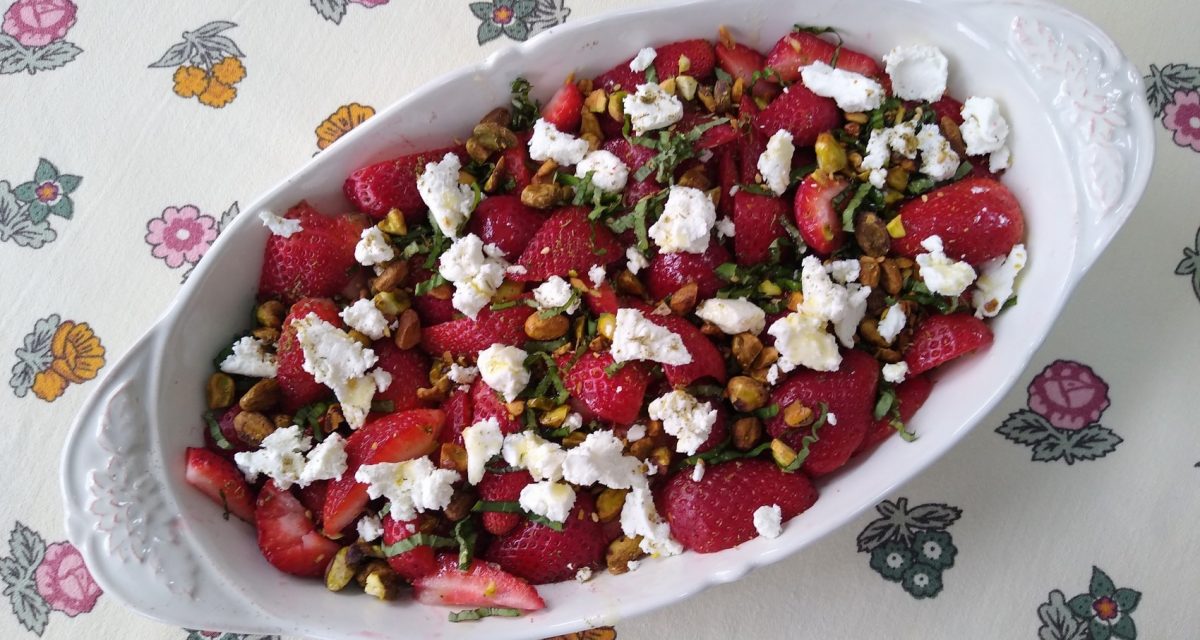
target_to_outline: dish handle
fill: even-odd
[[[1050,111],[1074,166],[1073,177],[1079,204],[1079,246],[1073,270],[1076,277],[1082,275],[1098,257],[1133,210],[1149,180],[1155,148],[1153,122],[1140,72],[1122,53],[1113,40],[1096,25],[1063,8],[1040,0],[973,1],[962,3],[981,29],[990,29],[999,41],[1008,43],[1007,55],[1018,63],[1033,85],[1043,89],[1042,95],[1054,96]]]
[[[157,445],[150,411],[162,346],[159,332],[151,331],[111,370],[81,410],[67,438],[60,470],[68,539],[80,551],[99,586],[144,615],[176,625],[193,627],[211,623],[215,609],[229,627],[260,628],[271,617],[248,604],[246,598],[236,598],[237,590],[217,575],[194,545],[167,486],[167,474],[180,473],[180,464],[165,465]],[[191,619],[200,608],[180,605],[189,600],[205,602],[206,616]]]

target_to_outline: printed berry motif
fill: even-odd
[[[35,322],[33,331],[24,337],[22,346],[16,349],[15,354],[17,361],[11,370],[10,386],[17,397],[23,398],[32,390],[35,396],[47,402],[52,402],[62,395],[70,383],[79,384],[95,378],[106,363],[104,346],[88,324],[61,320],[59,314],[52,314]]]
[[[1115,450],[1123,439],[1110,429],[1099,424],[1099,419],[1110,403],[1107,383],[1085,364],[1067,360],[1057,360],[1048,365],[1033,379],[1028,388],[1028,409],[1021,409],[1009,415],[995,431],[1013,442],[1032,448],[1032,460],[1046,462],[1061,460],[1070,465],[1077,461],[1087,461],[1103,457]]]
[[[1194,242],[1193,247],[1184,247],[1183,251],[1184,257],[1176,267],[1175,271],[1176,275],[1186,276],[1190,277],[1193,292],[1199,302],[1200,300],[1200,228],[1198,228]]]
[[[1141,592],[1127,588],[1118,588],[1106,573],[1097,567],[1093,567],[1088,592],[1077,595],[1068,600],[1063,592],[1057,589],[1050,591],[1047,602],[1040,605],[1037,610],[1041,625],[1038,630],[1038,639],[1045,640],[1136,640],[1138,631],[1131,615],[1140,602]]]
[[[32,180],[11,187],[9,182],[0,180],[0,242],[12,242],[20,246],[37,249],[57,239],[57,233],[51,226],[49,217],[53,215],[68,220],[74,216],[75,204],[70,195],[80,186],[82,178],[76,175],[62,174],[54,164],[44,158],[39,161]]]
[[[351,4],[356,4],[367,8],[371,8],[387,4],[390,0],[309,0],[310,4],[317,13],[326,20],[335,24],[340,24]]]
[[[3,595],[7,597],[12,612],[23,627],[40,637],[50,621],[50,613],[56,610],[71,618],[92,611],[102,593],[86,567],[78,550],[66,541],[47,544],[40,534],[18,521],[14,525],[8,539],[9,556],[0,557],[0,579],[4,584]]]
[[[219,235],[239,212],[239,207],[236,202],[218,218],[202,213],[196,205],[169,206],[165,208],[160,215],[148,220],[145,241],[151,248],[151,256],[164,261],[171,270],[186,267],[181,280],[185,281]]]
[[[951,536],[946,530],[961,517],[961,509],[938,503],[924,504],[908,509],[908,499],[902,497],[893,502],[885,500],[875,507],[881,516],[867,525],[857,538],[858,551],[870,555],[869,566],[887,580],[899,583],[904,590],[917,599],[936,597],[943,590],[943,573],[953,566],[957,551]]]
[[[188,629],[184,629],[187,633],[185,640],[279,640],[279,636],[270,635],[248,634],[244,634],[216,631],[203,631]]]
[[[1161,118],[1163,126],[1171,133],[1173,142],[1178,146],[1200,153],[1200,67],[1181,63],[1174,63],[1162,66],[1150,65],[1150,72],[1145,78],[1147,89],[1147,99],[1156,116]]]
[[[223,108],[237,97],[236,85],[246,77],[246,69],[241,60],[245,55],[233,40],[221,33],[237,26],[234,22],[212,21],[193,31],[182,32],[183,40],[171,46],[150,68],[175,68],[173,92],[184,99],[195,97],[201,104],[213,108]]]
[[[354,103],[350,103],[340,107],[318,125],[315,130],[318,150],[324,150],[344,135],[377,113],[373,107]]]
[[[502,36],[517,41],[524,41],[542,31],[565,22],[571,11],[566,5],[566,0],[491,0],[470,3],[469,7],[472,13],[481,21],[477,33],[477,41],[481,46]]]
[[[26,71],[30,75],[58,68],[74,60],[84,50],[64,38],[75,23],[78,6],[70,0],[15,0],[3,14],[3,21],[0,25],[0,74],[14,74]]]

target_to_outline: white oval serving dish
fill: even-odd
[[[955,444],[1004,395],[1050,329],[1072,289],[1130,214],[1148,181],[1153,154],[1152,123],[1139,73],[1101,29],[1063,8],[1038,0],[809,0],[803,3],[765,0],[697,0],[636,9],[569,23],[428,84],[353,131],[249,207],[216,242],[166,314],[107,375],[80,413],[65,444],[62,477],[67,532],[104,590],[144,615],[178,626],[258,633],[280,633],[331,639],[373,637],[451,638],[477,634],[496,640],[550,636],[614,622],[666,605],[790,555],[843,524],[925,468]],[[548,607],[524,618],[450,624],[447,609],[330,594],[319,581],[296,580],[273,569],[261,558],[250,526],[222,519],[220,510],[183,481],[184,448],[199,443],[206,365],[237,331],[254,296],[267,231],[254,214],[262,208],[280,211],[304,197],[330,212],[347,207],[340,190],[344,177],[360,165],[462,138],[490,107],[507,103],[511,78],[525,75],[543,97],[570,72],[592,76],[628,57],[640,47],[695,37],[715,38],[717,25],[727,25],[739,41],[766,50],[794,23],[836,26],[853,48],[880,55],[898,44],[936,43],[950,58],[952,96],[987,95],[999,99],[1012,127],[1013,166],[1004,179],[1025,207],[1030,260],[1019,289],[1021,303],[998,317],[991,349],[948,368],[912,427],[922,436],[911,445],[893,437],[867,459],[821,482],[822,498],[773,541],[759,538],[724,552],[647,561],[634,573],[540,587]]]

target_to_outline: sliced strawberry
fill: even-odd
[[[265,245],[263,264],[259,282],[259,296],[265,298],[278,298],[289,304],[305,297],[331,297],[338,294],[360,268],[354,257],[354,250],[359,240],[363,227],[361,216],[323,216],[304,201],[287,212],[283,217],[300,221],[302,230],[288,237],[270,234]]]
[[[301,300],[291,307],[282,327],[277,350],[278,371],[276,379],[279,385],[282,398],[281,405],[284,411],[290,414],[302,407],[332,395],[329,388],[315,380],[312,375],[303,369],[304,354],[292,324],[295,320],[307,317],[311,312],[319,318],[336,326],[341,326],[338,308],[331,300],[319,298]]]
[[[632,424],[636,419],[643,404],[646,388],[650,381],[649,369],[644,362],[626,362],[611,377],[605,370],[615,364],[609,352],[594,353],[588,352],[565,375],[564,382],[572,397],[572,405],[582,412],[619,425]],[[560,368],[565,365],[565,359],[560,362]]]
[[[774,389],[771,400],[782,409],[797,401],[817,412],[822,402],[835,417],[836,425],[831,419],[817,431],[818,440],[810,445],[810,453],[802,468],[806,473],[816,476],[829,473],[844,465],[863,440],[873,421],[873,411],[876,399],[880,367],[875,359],[863,351],[850,350],[843,353],[843,359],[839,369],[832,372],[821,372],[799,368]],[[770,436],[782,439],[794,448],[800,449],[802,438],[812,432],[810,428],[788,428],[780,414],[766,422]]]
[[[660,81],[680,74],[680,56],[687,56],[689,66],[687,74],[700,80],[706,79],[712,72],[715,66],[715,58],[712,45],[707,41],[698,39],[681,41],[655,47],[656,55],[653,65]],[[630,58],[594,78],[594,85],[610,90],[619,85],[623,89],[631,92],[639,85],[645,83],[645,72],[633,72],[629,66]]]
[[[203,493],[228,512],[247,522],[254,522],[254,500],[253,495],[243,476],[234,463],[210,450],[198,448],[187,448],[185,477],[188,483]]]
[[[524,330],[524,321],[534,309],[522,303],[496,312],[487,307],[480,311],[476,319],[463,318],[427,327],[422,330],[422,348],[431,355],[438,356],[447,352],[456,357],[460,356],[473,357],[479,352],[494,344],[521,345],[527,340]]]
[[[921,322],[914,332],[911,344],[905,354],[905,360],[909,368],[909,375],[915,376],[947,362],[991,345],[993,341],[993,333],[986,323],[969,313],[960,312],[946,315],[932,315]]]
[[[652,308],[646,305],[630,304],[641,311],[646,319],[679,335],[685,347],[692,357],[692,361],[685,365],[662,365],[667,381],[673,386],[688,385],[703,378],[710,378],[723,384],[727,378],[724,358],[712,341],[687,319],[676,315],[657,315],[652,313]]]
[[[697,453],[704,453],[714,449],[723,443],[729,436],[729,429],[728,425],[729,413],[723,403],[716,401],[711,402],[717,411],[717,418],[711,427],[709,437],[696,449]]]
[[[526,145],[526,141],[519,136],[519,144],[510,147],[502,152],[504,174],[513,180],[514,186],[512,193],[519,194],[530,184],[535,173],[529,166],[530,161]]]
[[[437,572],[438,568],[433,547],[426,545],[419,545],[405,552],[387,557],[388,564],[399,574],[410,582]],[[390,514],[383,518],[383,543],[390,546],[406,539],[418,532],[419,519],[404,521],[394,519]]]
[[[437,558],[438,568],[436,573],[419,578],[413,582],[414,594],[417,601],[426,604],[474,608],[479,607],[504,607],[532,611],[544,608],[545,604],[534,587],[523,580],[505,572],[494,565],[480,560],[473,560],[466,572],[458,570],[458,554],[442,554]]]
[[[956,260],[963,260],[977,266],[994,258],[1007,255],[1015,244],[1021,241],[1024,231],[1024,217],[1020,204],[1010,190],[1001,183],[991,178],[967,178],[958,182],[938,188],[919,198],[912,199],[899,209],[905,235],[892,241],[892,249],[905,257],[914,257],[926,251],[920,244],[934,234],[941,238],[946,256]]]
[[[713,126],[710,126],[702,132],[693,146],[694,151],[699,151],[716,148],[739,139],[740,133],[733,122],[729,122]],[[685,111],[684,116],[676,126],[677,130],[681,132],[689,132],[699,126],[705,125],[713,121],[715,117],[706,113],[695,111]]]
[[[734,198],[734,215],[733,220],[736,232],[734,239],[734,254],[738,264],[747,265],[759,264],[766,261],[770,254],[770,245],[777,239],[783,237],[785,232],[782,223],[783,216],[787,214],[788,205],[784,198],[754,194],[740,189]]]
[[[438,291],[412,296],[413,305],[419,315],[423,328],[453,320],[462,315],[453,307],[452,300],[453,285],[444,285]],[[407,281],[410,285],[415,285],[428,280],[434,275],[434,271],[424,266],[425,256],[417,256],[409,261],[410,274]]]
[[[895,402],[897,407],[900,421],[906,424],[911,420],[913,416],[924,403],[932,392],[932,383],[927,376],[921,375],[908,378],[895,388]],[[856,456],[865,451],[869,450],[898,431],[891,424],[893,417],[889,414],[875,421],[861,444],[855,452]]]
[[[325,501],[322,518],[324,531],[331,535],[340,532],[355,521],[368,502],[367,487],[353,478],[361,465],[409,460],[426,455],[434,450],[446,416],[441,410],[418,409],[388,414],[377,418],[351,434],[346,443],[347,471],[339,478],[330,482]]]
[[[482,199],[470,219],[468,230],[480,237],[484,244],[494,244],[503,251],[507,261],[515,261],[521,254],[546,218],[532,208],[522,204],[519,195],[499,195]]]
[[[575,83],[569,82],[563,84],[556,92],[542,109],[541,114],[542,118],[556,127],[560,131],[574,134],[579,130],[581,119],[581,110],[583,106],[583,97]]]
[[[326,566],[340,548],[338,544],[320,534],[316,529],[308,510],[290,493],[278,488],[274,481],[268,481],[259,492],[254,517],[259,548],[269,563],[282,572],[303,577],[318,577],[324,574]]]
[[[372,343],[371,347],[378,357],[376,368],[388,372],[393,378],[385,391],[377,391],[374,397],[375,401],[391,401],[393,405],[392,411],[400,411],[428,406],[417,396],[417,390],[427,385],[430,364],[430,360],[422,351],[415,349],[402,350],[397,347],[392,339],[386,338]]]
[[[619,307],[619,303],[614,288],[607,282],[602,282],[598,288],[591,290],[583,297],[589,308],[594,314],[609,313],[615,314]]]
[[[963,124],[963,120],[961,112],[963,104],[954,98],[944,94],[944,96],[930,105],[937,115],[939,121],[943,118],[947,117],[959,125]]]
[[[720,193],[717,208],[719,214],[724,217],[732,217],[734,210],[734,197],[731,193],[732,189],[739,181],[739,166],[738,145],[730,144],[716,151],[718,184],[720,188]]]
[[[596,265],[605,265],[625,258],[623,247],[604,225],[587,220],[590,209],[584,207],[566,207],[558,210],[544,223],[530,241],[518,262],[527,271],[518,278],[525,281],[543,281],[553,275],[566,276],[571,269],[583,274]]]
[[[572,578],[580,568],[597,566],[604,557],[606,546],[601,524],[595,517],[593,498],[587,493],[577,492],[574,506],[560,531],[524,519],[513,531],[496,539],[486,550],[484,558],[498,564],[503,570],[536,584],[552,583]]]
[[[446,414],[446,423],[439,436],[439,442],[463,445],[462,430],[473,424],[473,405],[470,390],[455,388],[441,407]]]
[[[524,428],[520,421],[509,413],[504,400],[500,394],[485,383],[481,377],[476,379],[471,388],[471,392],[473,411],[472,423],[492,418],[496,419],[502,433],[507,434],[517,433]]]
[[[652,298],[662,300],[686,284],[696,283],[698,291],[698,299],[702,300],[714,296],[726,283],[715,274],[715,269],[721,265],[730,261],[729,253],[717,241],[711,241],[704,253],[696,254],[686,252],[670,253],[659,253],[651,260],[645,274],[646,286]]]
[[[211,427],[206,424],[203,430],[205,446],[211,451],[221,457],[231,460],[237,452],[252,450],[258,448],[246,444],[238,435],[234,426],[234,418],[243,411],[236,403],[216,417],[219,435],[229,443],[230,448],[224,448],[217,444],[217,439],[212,432]]]
[[[794,215],[797,228],[803,240],[813,252],[823,257],[829,256],[843,245],[845,240],[841,216],[834,206],[833,200],[850,186],[847,180],[816,172],[806,177],[797,188],[794,204]]]
[[[739,43],[734,43],[732,47],[728,46],[724,43],[720,43],[714,48],[718,66],[735,79],[741,79],[748,87],[754,73],[761,70],[765,67],[766,59],[761,53],[749,47]]]
[[[635,207],[639,201],[645,198],[656,194],[664,188],[651,176],[641,181],[630,179],[625,191],[624,198],[624,202],[627,207]],[[627,237],[625,241],[630,242]]]
[[[819,61],[832,65],[835,51],[838,57],[836,67],[878,79],[882,77],[882,70],[877,62],[870,56],[843,46],[839,51],[835,44],[821,38],[814,34],[802,31],[793,31],[780,39],[768,54],[766,61],[766,66],[776,71],[779,78],[788,83],[796,83],[800,78],[800,68]]]
[[[793,142],[798,147],[813,145],[819,134],[839,126],[841,119],[841,112],[833,100],[816,95],[803,85],[798,83],[790,86],[787,92],[781,94],[754,118],[753,125],[761,133],[769,137],[783,128],[793,134]]]
[[[692,473],[678,473],[671,477],[660,491],[659,500],[670,526],[672,536],[686,548],[701,553],[709,553],[727,549],[758,536],[754,521],[754,513],[759,507],[777,505],[785,522],[811,507],[818,497],[817,490],[803,473],[784,473],[772,462],[759,459],[748,459],[709,465],[700,481],[692,480]]]
[[[622,137],[617,137],[605,141],[601,148],[612,153],[628,166],[631,174],[657,155],[657,151],[648,147],[632,143]]]
[[[521,490],[534,481],[528,472],[521,470],[516,472],[501,473],[487,472],[477,486],[480,500],[496,502],[518,502]],[[516,528],[525,519],[522,514],[498,512],[484,512],[481,519],[484,530],[495,535],[504,535]]]
[[[325,500],[328,492],[329,480],[320,480],[306,486],[297,488],[298,498],[305,508],[312,513],[319,524],[323,512]]]
[[[409,223],[422,221],[427,208],[417,189],[417,177],[424,169],[427,163],[441,161],[447,153],[456,153],[462,159],[464,155],[462,147],[446,147],[398,157],[363,167],[350,174],[343,186],[344,194],[357,209],[377,219],[383,219],[391,209],[398,208]]]
[[[753,184],[757,181],[756,177],[758,173],[757,162],[761,155],[765,151],[769,138],[775,132],[764,133],[755,128],[749,128],[738,145],[739,176],[740,182],[747,184]]]

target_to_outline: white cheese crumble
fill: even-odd
[[[847,289],[832,282],[819,258],[809,255],[802,260],[801,284],[804,297],[802,307],[811,315],[828,320],[834,320],[841,317],[845,312],[848,295]]]
[[[989,167],[993,172],[1008,168],[1010,161],[1010,151],[1005,144],[1010,131],[1008,123],[1001,113],[999,105],[994,99],[983,97],[971,97],[963,105],[961,112],[964,122],[959,128],[969,156],[990,155]]]
[[[977,289],[972,293],[972,303],[976,310],[975,314],[977,318],[993,317],[998,314],[1004,304],[1013,293],[1015,279],[1027,262],[1027,253],[1023,244],[1016,244],[1006,257],[998,257],[983,265],[981,274],[976,282]]]
[[[954,176],[960,165],[960,159],[936,124],[924,124],[917,136],[922,162],[919,170],[937,181],[947,180]]]
[[[699,447],[709,438],[712,428],[718,417],[718,413],[709,402],[700,402],[686,391],[674,389],[651,402],[648,409],[648,414],[651,419],[662,421],[664,431],[677,438],[676,451],[688,455],[694,455]]]
[[[638,136],[648,131],[667,127],[681,120],[683,115],[683,104],[677,97],[668,93],[655,83],[647,83],[638,86],[636,92],[625,96],[623,100],[624,113],[630,117],[633,130]]]
[[[648,230],[649,235],[664,254],[681,252],[702,253],[707,249],[711,230],[716,221],[716,210],[712,200],[701,190],[690,187],[672,186],[662,213],[658,219]]]
[[[802,82],[811,91],[817,95],[834,99],[840,109],[849,112],[864,112],[879,108],[885,94],[883,87],[876,81],[861,74],[834,68],[823,62],[818,61],[800,69]]]
[[[345,451],[346,441],[340,434],[334,433],[328,435],[306,454],[306,461],[299,478],[298,484],[303,487],[320,480],[330,480],[339,478],[347,469],[347,455]]]
[[[893,342],[906,325],[907,318],[902,306],[900,303],[895,303],[885,310],[878,324],[878,331],[880,336],[889,344]]]
[[[759,507],[753,514],[753,523],[756,530],[760,536],[767,538],[776,538],[780,536],[782,532],[782,517],[781,508],[776,504]]]
[[[904,381],[908,372],[908,366],[906,362],[902,361],[901,362],[888,364],[884,365],[881,370],[884,380],[894,384],[898,384]]]
[[[715,225],[718,236],[732,238],[736,236],[736,229],[734,223],[728,216],[717,221]]]
[[[522,488],[519,497],[519,504],[524,510],[556,522],[564,522],[570,513],[576,498],[575,491],[568,484],[550,481],[531,483]]]
[[[622,362],[634,360],[646,360],[673,365],[684,365],[692,362],[692,357],[686,348],[680,336],[646,319],[642,313],[635,309],[623,308],[618,310],[612,339],[611,354],[615,362]]]
[[[696,309],[696,315],[700,318],[715,325],[725,334],[732,335],[747,332],[757,335],[761,333],[765,327],[765,312],[756,304],[745,298],[729,299],[711,298],[702,302]]]
[[[390,261],[395,258],[395,252],[384,233],[377,226],[371,226],[363,231],[354,251],[356,261],[365,266],[372,266]]]
[[[481,376],[487,385],[503,395],[507,402],[513,402],[530,381],[530,373],[523,363],[528,355],[526,351],[517,347],[499,344],[494,344],[478,353],[477,364]]]
[[[613,489],[628,489],[641,481],[642,463],[637,458],[623,454],[624,445],[609,429],[590,433],[582,443],[567,451],[562,466],[562,475],[565,480],[579,486],[584,487],[597,483]]]
[[[647,267],[649,263],[648,259],[636,247],[632,245],[627,248],[626,253],[627,264],[626,266],[629,271],[635,275],[642,269]]]
[[[455,238],[474,208],[474,193],[471,187],[459,183],[459,172],[462,167],[459,159],[453,152],[448,152],[439,163],[426,163],[424,172],[417,178],[418,191],[422,199],[429,209],[437,225],[446,236]]]
[[[314,376],[315,381],[331,388],[338,400],[345,418],[352,429],[357,429],[363,425],[377,387],[375,378],[366,373],[378,361],[374,351],[364,346],[339,328],[321,319],[315,313],[309,313],[306,317],[294,320],[292,324],[304,355],[303,369]]]
[[[562,479],[564,461],[567,453],[559,444],[545,440],[531,430],[505,436],[501,454],[507,465],[527,469],[535,481],[546,480],[556,481]]]
[[[705,462],[702,460],[698,460],[692,471],[691,478],[693,482],[700,482],[704,477],[706,469]]]
[[[379,340],[386,335],[388,327],[388,320],[369,298],[363,298],[350,305],[340,312],[340,316],[350,328],[358,331],[373,340]]]
[[[594,288],[599,288],[603,283],[606,277],[606,270],[604,266],[605,265],[597,264],[588,269],[588,278]]]
[[[575,581],[582,583],[589,581],[593,575],[593,571],[590,567],[584,566],[577,571],[575,575]]]
[[[657,55],[656,49],[646,47],[641,49],[635,57],[631,61],[629,65],[630,70],[636,72],[641,72],[646,70],[653,62]]]
[[[232,345],[232,352],[220,364],[221,371],[232,374],[264,378],[274,378],[277,374],[277,360],[275,355],[266,351],[266,344],[263,340],[250,336],[244,336]]]
[[[571,134],[559,131],[554,124],[540,118],[535,122],[533,134],[529,141],[529,150],[530,158],[536,161],[554,160],[560,166],[577,165],[588,153],[588,141],[577,138]]]
[[[867,308],[867,299],[872,291],[870,287],[860,285],[856,283],[852,283],[845,286],[847,293],[845,309],[841,315],[833,319],[834,325],[834,332],[843,346],[851,349],[854,345],[854,340],[859,324],[865,316]]]
[[[420,512],[445,509],[453,495],[453,483],[460,479],[459,473],[451,470],[435,468],[429,458],[423,457],[417,459],[394,463],[381,463],[361,466],[355,473],[355,481],[367,485],[368,496],[372,499],[386,497],[390,503],[390,516],[398,520],[411,520]]]
[[[869,176],[870,183],[876,188],[884,189],[887,172],[885,167],[890,159],[890,129],[877,129],[872,132],[866,147],[866,152],[861,163],[861,167],[870,171]]]
[[[826,268],[832,280],[841,284],[846,284],[858,280],[860,274],[861,266],[859,261],[855,259],[848,259],[844,260],[836,260],[829,263]]]
[[[358,522],[356,528],[360,540],[366,542],[370,542],[380,538],[383,534],[383,528],[381,520],[377,515],[370,514],[361,518]]]
[[[478,367],[463,366],[456,363],[452,363],[447,373],[447,377],[453,382],[459,385],[469,385],[475,381],[479,374]]]
[[[647,431],[646,426],[640,423],[636,423],[628,428],[626,434],[626,441],[631,443],[639,440],[645,437]]]
[[[668,523],[660,517],[655,508],[652,493],[644,479],[627,494],[620,518],[621,530],[627,537],[642,536],[640,547],[642,551],[656,557],[663,557],[677,555],[682,552],[682,546],[670,537],[670,528]]]
[[[891,79],[893,93],[902,99],[935,102],[941,98],[945,91],[948,77],[948,59],[936,46],[914,45],[896,47],[883,57],[886,72]]]
[[[928,253],[920,254],[915,258],[921,276],[926,286],[931,292],[951,297],[957,297],[975,281],[976,273],[969,263],[951,260],[944,253],[944,247],[940,236],[932,235],[920,243]]]
[[[455,284],[455,289],[452,299],[453,307],[471,319],[475,319],[480,311],[489,303],[504,280],[508,265],[498,251],[491,251],[495,245],[484,246],[481,239],[473,233],[469,233],[465,236],[455,240],[439,260],[439,272],[447,280]]]
[[[836,426],[838,422],[838,419],[835,413],[829,411],[826,415],[826,422],[831,426]]]
[[[775,195],[782,195],[787,189],[790,183],[792,161],[795,149],[792,134],[784,129],[780,129],[771,136],[764,151],[760,155],[757,161],[757,168],[767,185]]]
[[[261,474],[273,479],[280,489],[286,490],[294,484],[304,487],[317,481],[338,478],[346,471],[345,441],[339,434],[332,434],[314,448],[310,437],[303,436],[299,426],[294,425],[276,430],[263,439],[259,449],[252,451],[239,452],[234,455],[235,462],[248,481],[253,482]],[[304,451],[309,451],[306,458]]]
[[[501,452],[504,440],[504,436],[495,417],[489,417],[463,429],[462,436],[467,458],[467,479],[470,484],[477,484],[484,476],[486,463]]]
[[[582,415],[576,412],[570,412],[561,425],[568,433],[576,431],[583,427],[583,420]]]
[[[776,338],[775,345],[781,355],[778,363],[779,371],[788,372],[800,365],[817,371],[836,371],[841,363],[841,356],[839,352],[836,338],[825,330],[827,320],[806,313],[801,309],[775,321],[768,329],[768,333]]]
[[[268,210],[263,210],[259,212],[259,217],[263,225],[269,229],[272,234],[286,238],[303,230],[300,220],[286,218]]]
[[[554,275],[533,290],[534,298],[540,309],[545,310],[562,308],[571,303],[569,307],[564,309],[565,313],[572,314],[579,308],[580,302],[576,295],[574,302],[571,301],[574,291],[570,284],[560,276]]]

